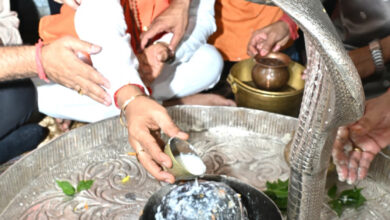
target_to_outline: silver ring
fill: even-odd
[[[139,158],[139,154],[142,152],[144,152],[146,151],[142,148],[141,148],[137,150],[136,153],[136,157],[138,161],[139,162],[140,162],[138,156]]]

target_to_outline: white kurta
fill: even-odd
[[[203,90],[211,88],[218,82],[223,65],[222,57],[214,47],[207,44],[207,39],[216,29],[214,17],[214,0],[191,0],[188,28],[182,41],[177,48],[175,62],[164,67],[159,77],[152,83],[153,97],[159,101],[166,100],[175,97],[182,97],[197,93]],[[124,17],[122,8],[119,0],[83,0],[76,12],[75,25],[77,33],[81,39],[102,46],[102,52],[91,56],[94,67],[110,81],[111,89],[107,90],[111,96],[122,86],[129,83],[144,85],[138,73],[138,61],[130,45],[130,35],[125,32],[127,28]],[[55,117],[88,122],[94,122],[118,115],[119,111],[114,105],[107,107],[85,96],[81,96],[75,91],[59,85],[46,85],[38,87],[38,94],[39,110],[43,113]],[[169,43],[173,34],[167,34],[159,40]]]
[[[3,43],[3,45],[19,45],[23,42],[22,41],[18,28],[19,24],[19,19],[17,18],[17,14],[16,12],[10,11],[10,0],[0,0],[0,38]]]

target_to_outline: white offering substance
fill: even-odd
[[[196,176],[200,176],[204,174],[206,171],[206,167],[200,157],[194,154],[182,154],[181,152],[180,156],[176,157],[176,160],[183,165],[186,170],[187,170],[192,174]]]
[[[287,133],[282,137],[281,141],[285,144],[289,143],[289,142],[292,138],[291,134],[289,133]]]

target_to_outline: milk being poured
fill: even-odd
[[[187,170],[192,174],[196,176],[200,176],[204,174],[206,171],[206,167],[200,157],[194,154],[187,154],[179,153],[181,154],[177,157],[176,158],[177,161],[183,165],[186,170]]]

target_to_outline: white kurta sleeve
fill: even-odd
[[[88,42],[93,43],[102,47],[102,51],[95,55],[91,55],[93,66],[109,80],[111,84],[111,88],[108,92],[112,95],[122,86],[129,83],[138,84],[145,87],[138,73],[138,61],[130,44],[130,35],[126,33],[127,27],[124,16],[122,7],[119,0],[83,0],[76,12],[75,19],[75,25],[76,31],[80,38]]]
[[[10,0],[0,0],[0,38],[4,45],[18,45],[22,43],[22,41],[18,28],[19,24],[19,20],[17,17],[17,13],[12,11],[10,11]]]
[[[176,57],[175,63],[178,62],[187,62],[193,55],[202,45],[206,44],[209,37],[211,35],[216,31],[216,27],[214,15],[215,15],[215,10],[214,8],[215,0],[191,0],[191,3],[189,11],[189,16],[188,25],[184,36],[175,53]],[[160,40],[169,43],[173,35],[169,33],[163,36]]]

